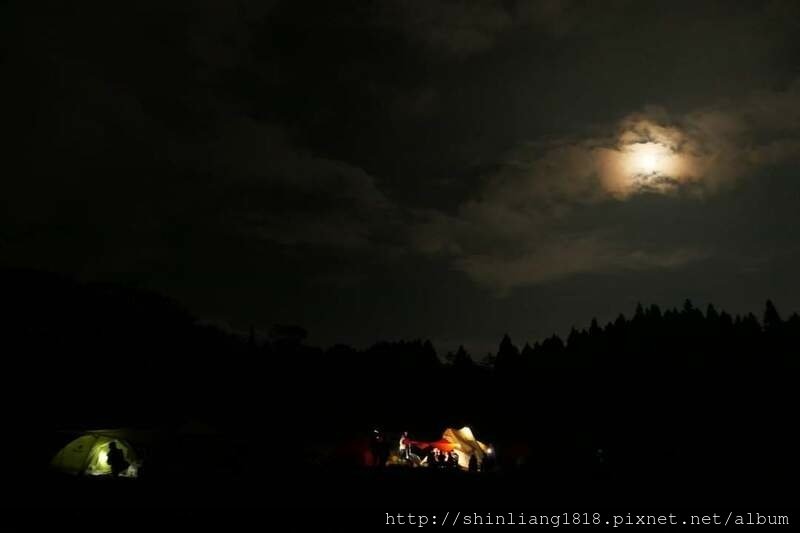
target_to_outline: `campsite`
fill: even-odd
[[[35,440],[46,445],[22,450],[24,470],[18,473],[20,504],[90,511],[95,508],[155,509],[300,508],[348,509],[355,508],[387,509],[408,502],[419,508],[439,508],[450,504],[485,507],[524,506],[535,500],[537,508],[557,508],[563,500],[603,508],[621,499],[640,505],[661,497],[687,505],[700,501],[784,501],[791,496],[765,480],[770,476],[791,476],[791,470],[777,470],[784,454],[758,456],[760,469],[747,469],[754,461],[739,454],[757,443],[757,437],[740,436],[736,449],[671,448],[685,437],[666,439],[667,431],[644,431],[642,425],[615,438],[601,437],[599,433],[573,430],[575,420],[559,421],[553,418],[532,428],[527,438],[518,428],[510,433],[507,425],[489,433],[475,428],[474,443],[463,443],[495,454],[494,462],[474,469],[438,467],[423,463],[432,446],[459,450],[466,449],[441,436],[467,433],[462,430],[411,431],[411,460],[402,461],[399,446],[404,430],[381,433],[389,444],[387,461],[378,464],[372,457],[375,428],[338,430],[322,423],[316,428],[305,426],[275,432],[267,428],[240,428],[193,421],[156,428],[130,428],[51,433]],[[96,442],[117,439],[137,462],[137,475],[113,477],[106,471],[93,471],[91,460],[84,461],[84,472],[67,471],[56,461],[70,445],[86,436],[103,435]],[[681,480],[690,471],[697,477],[692,484]]]
[[[19,504],[89,511],[100,509],[179,509],[307,507],[320,508],[393,508],[405,500],[423,508],[468,502],[487,506],[501,497],[508,502],[522,502],[534,494],[542,502],[551,501],[568,488],[548,481],[547,487],[528,486],[523,493],[514,488],[527,477],[521,470],[492,467],[479,471],[397,462],[395,449],[391,453],[395,456],[380,467],[362,462],[369,433],[357,442],[332,443],[327,457],[293,463],[290,456],[276,463],[249,461],[247,457],[266,454],[249,437],[232,443],[228,435],[216,432],[188,435],[181,427],[160,431],[128,429],[89,431],[70,441],[71,434],[59,433],[51,439],[52,445],[26,454],[29,466],[37,456],[50,451],[57,442],[69,441],[46,466],[28,467],[20,478]],[[79,441],[87,439],[107,444],[107,437],[123,442],[128,456],[140,458],[137,475],[115,477],[92,462],[93,446],[84,457],[84,471],[77,471],[57,461]],[[417,442],[426,448],[428,443],[451,448],[451,442],[440,439],[429,443]],[[593,484],[602,482],[602,477],[587,481]],[[125,435],[127,441],[113,435]],[[268,437],[260,434],[256,440]]]
[[[26,397],[25,410],[11,409],[5,425],[21,437],[3,439],[3,452],[16,460],[7,468],[7,478],[16,489],[6,502],[28,507],[101,508],[380,508],[410,502],[415,506],[467,505],[502,506],[571,502],[605,506],[620,500],[644,505],[659,498],[684,503],[783,501],[792,496],[780,488],[797,472],[796,433],[787,421],[798,394],[793,382],[799,319],[775,320],[768,304],[765,329],[753,318],[730,320],[712,308],[704,313],[687,302],[681,310],[639,306],[631,317],[573,332],[565,342],[555,336],[520,350],[509,335],[503,335],[493,356],[476,362],[463,348],[454,354],[438,354],[432,341],[381,341],[363,350],[339,344],[323,349],[306,341],[303,328],[280,326],[265,340],[236,334],[197,321],[172,302],[150,292],[115,286],[83,284],[39,273],[4,277],[3,343],[19,357],[2,362],[19,379],[3,400],[11,407]],[[456,453],[457,468],[431,467],[435,450]],[[112,442],[119,451],[118,475],[109,475]],[[371,446],[377,429],[387,447]],[[408,456],[400,446],[403,435],[409,440]],[[60,356],[67,346],[80,357]],[[624,369],[635,369],[639,377],[632,380]]]

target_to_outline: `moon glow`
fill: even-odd
[[[645,143],[637,143],[628,146],[625,153],[627,172],[632,178],[639,178],[651,176],[665,175],[669,175],[674,166],[674,155],[669,148],[659,143],[651,142]]]

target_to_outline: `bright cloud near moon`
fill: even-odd
[[[618,137],[614,148],[600,148],[596,150],[596,163],[600,179],[605,189],[613,195],[622,198],[638,192],[667,192],[682,183],[694,180],[697,173],[693,170],[694,164],[693,157],[684,151],[688,141],[686,134],[675,128],[661,126],[648,120],[628,121]]]

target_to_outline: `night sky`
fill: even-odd
[[[175,298],[200,318],[242,332],[252,325],[263,335],[277,322],[306,326],[311,344],[349,343],[361,347],[380,339],[430,338],[442,353],[463,343],[480,357],[507,332],[518,344],[632,311],[637,302],[677,307],[688,297],[701,307],[709,302],[733,312],[759,311],[768,297],[784,312],[800,310],[800,4],[796,1],[585,1],[490,2],[368,1],[307,2],[145,1],[128,2],[4,2],[0,16],[3,42],[2,121],[6,133],[0,183],[0,267],[36,267],[90,281],[112,281],[155,289]]]

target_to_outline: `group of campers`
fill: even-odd
[[[447,451],[439,449],[438,447],[431,447],[424,459],[418,463],[423,464],[429,467],[448,469],[459,469],[460,466],[458,453],[454,450]],[[412,461],[412,442],[405,431],[400,438],[398,449],[399,453],[401,459],[408,462]],[[479,470],[479,464],[476,455],[471,453],[468,463],[468,471],[475,472]]]
[[[425,461],[428,466],[440,468],[448,468],[459,469],[459,459],[458,454],[454,451],[444,451],[434,447],[427,455]],[[471,456],[469,463],[469,471],[478,471],[478,466],[476,456]]]

